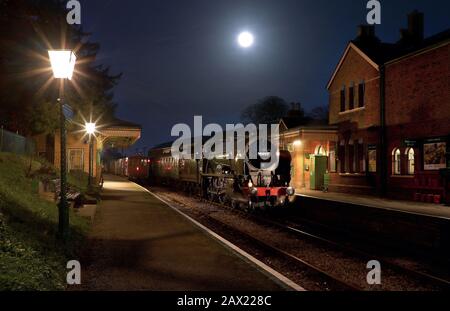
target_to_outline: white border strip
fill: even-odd
[[[273,277],[284,285],[296,291],[306,291],[304,288],[278,272],[254,257],[240,248],[203,225],[189,216],[179,210],[161,197],[142,186],[138,184],[135,184],[156,198],[187,219],[211,236],[230,249],[246,259],[251,263],[255,265],[261,269],[272,277]]]

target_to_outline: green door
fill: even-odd
[[[324,177],[327,172],[328,161],[328,157],[319,155],[318,155],[311,156],[310,181],[311,190],[323,190],[324,186]]]

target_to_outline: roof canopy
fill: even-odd
[[[114,119],[111,123],[101,129],[99,137],[102,141],[104,146],[108,146],[118,148],[128,148],[134,144],[140,139],[142,130],[142,126],[134,123],[118,119]]]

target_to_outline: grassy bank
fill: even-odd
[[[38,181],[41,177],[40,173],[42,164],[36,161],[31,162],[27,158],[10,154],[0,153],[0,290],[61,290],[65,288],[66,271],[65,267],[68,260],[76,259],[78,250],[89,229],[87,221],[71,213],[71,237],[68,244],[64,245],[56,238],[58,213],[56,204],[41,199],[38,194]]]

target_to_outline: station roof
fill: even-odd
[[[116,118],[115,118],[100,130],[100,135],[102,140],[104,144],[116,147],[128,148],[137,142],[141,137],[142,130],[142,126],[138,124]]]

